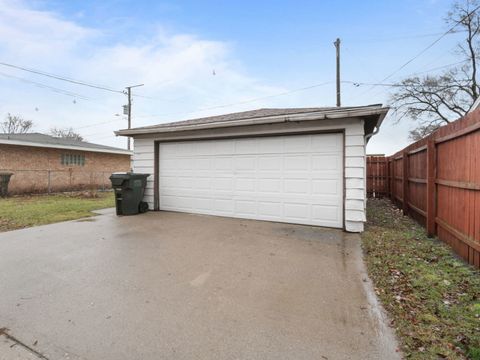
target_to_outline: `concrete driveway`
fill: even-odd
[[[363,266],[359,236],[335,230],[305,226],[164,212],[117,218],[110,210],[94,218],[43,226],[0,234],[0,328],[7,328],[0,338],[0,360],[9,350],[13,355],[7,358],[80,359],[119,360],[145,359],[398,359],[395,341],[372,294]]]

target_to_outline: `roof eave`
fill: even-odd
[[[129,155],[133,155],[133,151],[118,149],[119,150],[109,149],[92,148],[86,147],[76,146],[70,145],[52,144],[48,144],[35,142],[31,142],[18,140],[4,139],[0,139],[0,144],[10,145],[25,146],[36,147],[51,148],[72,150],[79,151],[96,152],[103,153],[116,154]]]
[[[328,111],[281,115],[234,120],[230,120],[218,122],[214,122],[199,124],[195,124],[180,126],[171,126],[129,129],[116,130],[114,134],[121,136],[131,136],[182,131],[229,127],[247,125],[252,125],[273,123],[295,121],[301,121],[320,120],[333,119],[350,118],[377,115],[379,115],[382,122],[389,109],[388,107],[377,106],[367,107],[355,109],[337,110],[336,109]]]

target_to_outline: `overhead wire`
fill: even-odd
[[[383,83],[394,75],[396,74],[418,58],[434,46],[439,42],[446,36],[451,33],[453,33],[453,30],[466,18],[474,13],[479,9],[480,9],[480,5],[479,5],[466,15],[459,20],[453,25],[445,32],[439,37],[423,49],[418,53],[403,64],[380,81],[379,83]],[[375,87],[375,85],[365,91],[361,96],[365,95],[367,93]]]
[[[124,92],[120,90],[116,90],[105,86],[94,84],[79,80],[77,80],[63,76],[57,75],[39,70],[25,67],[9,63],[4,62],[0,62],[0,65],[24,71],[51,78],[58,80],[89,87],[107,91],[115,93],[119,93],[124,94]]]
[[[52,91],[58,93],[68,96],[85,100],[89,100],[89,98],[85,96],[71,91],[58,88],[52,86],[37,82],[31,80],[0,72],[0,75],[10,78],[18,80],[23,82],[32,84],[38,87],[44,88]]]
[[[415,39],[431,37],[441,35],[445,33],[443,32],[436,32],[434,33],[418,34],[406,35],[408,34],[403,35],[381,38],[372,38],[368,39],[368,38],[357,40],[355,40],[355,43],[366,43],[381,42],[385,41],[404,40]],[[459,33],[465,31],[452,31],[448,33],[450,34],[454,34]]]
[[[290,94],[303,91],[335,83],[332,81],[316,84],[279,93],[265,96],[237,102],[226,104],[209,107],[202,108],[191,111],[165,114],[149,114],[136,117],[158,117],[176,115],[193,113],[217,109],[246,104],[267,99]]]

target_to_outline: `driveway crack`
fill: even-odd
[[[0,336],[4,336],[9,340],[22,347],[29,351],[35,355],[40,359],[45,360],[49,360],[47,357],[38,351],[34,349],[30,346],[24,343],[15,337],[9,334],[7,328],[0,328]]]

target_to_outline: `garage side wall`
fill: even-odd
[[[150,211],[154,209],[154,164],[154,143],[153,139],[135,139],[134,142],[133,167],[133,171],[139,173],[145,173],[150,175],[147,179],[147,184],[145,192],[144,201],[148,202]]]
[[[365,143],[363,121],[360,120],[352,122],[345,126],[345,229],[350,232],[359,232],[363,231],[365,220],[366,222],[365,207],[365,191],[366,187],[365,158]]]
[[[346,119],[344,120],[323,120],[320,122],[307,122],[303,125],[298,124],[292,129],[292,124],[285,124],[281,125],[275,130],[284,133],[295,130],[310,131],[315,131],[344,130],[345,136],[345,156],[344,158],[345,190],[344,194],[345,198],[345,230],[351,232],[362,232],[366,221],[365,208],[366,181],[365,162],[365,150],[364,127],[363,119]],[[154,141],[163,139],[160,136],[149,138],[136,138],[134,144],[133,168],[135,172],[152,174],[148,179],[147,187],[144,200],[149,203],[150,210],[154,208]],[[270,127],[265,132],[271,133],[274,129]],[[246,130],[240,135],[245,136],[249,130]],[[252,136],[256,135],[252,130]],[[256,130],[258,135],[258,127]],[[166,139],[171,140],[167,136]]]

